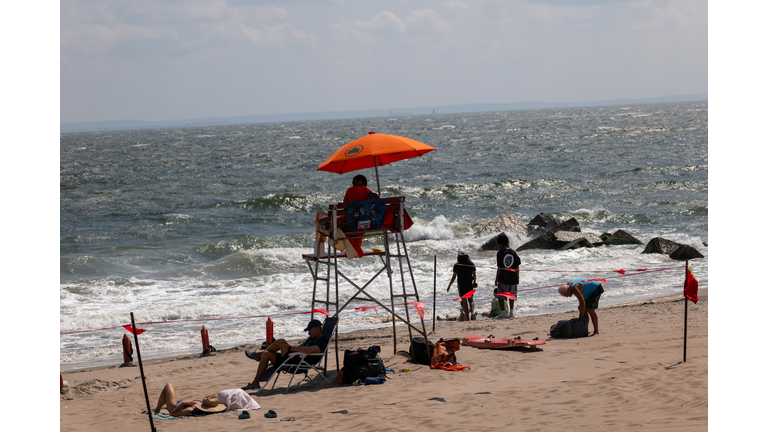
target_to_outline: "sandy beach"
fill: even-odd
[[[314,385],[308,380],[284,393],[288,378],[280,377],[273,391],[249,392],[262,407],[244,421],[234,412],[171,420],[155,420],[155,427],[160,431],[275,430],[471,430],[505,427],[523,431],[637,430],[698,431],[708,429],[708,293],[703,288],[697,305],[689,303],[687,361],[683,363],[683,294],[636,303],[599,308],[600,336],[575,339],[551,339],[547,333],[556,320],[575,317],[575,312],[469,322],[438,322],[430,341],[475,334],[547,340],[542,349],[486,350],[463,345],[456,355],[460,364],[472,367],[468,371],[450,372],[413,364],[404,355],[394,353],[390,328],[339,334],[340,361],[344,350],[380,345],[385,365],[394,370],[383,385],[357,386],[321,383]],[[126,431],[151,430],[147,415],[136,414],[146,407],[138,366],[121,368],[117,365],[64,373],[71,387],[60,396],[60,430],[65,431]],[[144,362],[150,401],[153,407],[164,384],[171,381],[181,398],[201,399],[208,394],[243,386],[253,378],[258,364],[244,355],[244,350],[258,348],[255,344],[223,350],[210,357],[190,356]],[[409,349],[408,332],[398,327],[398,351]],[[275,419],[264,418],[264,412],[271,409],[278,413]],[[335,369],[335,355],[330,351],[329,369]]]

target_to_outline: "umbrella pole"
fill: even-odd
[[[381,196],[380,186],[378,170],[378,166],[376,163],[376,156],[374,156],[374,166],[376,175],[377,187],[377,191],[380,198]]]

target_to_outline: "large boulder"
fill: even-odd
[[[579,238],[585,238],[586,234],[582,233],[578,222],[574,217],[564,222],[555,221],[550,229],[537,237],[517,248],[518,251],[532,249],[558,249],[570,242]],[[558,233],[579,233],[577,237],[567,237],[567,241],[563,236],[565,234],[560,234],[561,240],[557,237]],[[602,243],[598,236],[591,235],[594,242]],[[536,217],[544,215],[543,213]]]
[[[647,254],[653,253],[669,255],[670,254],[679,248],[684,245],[668,240],[664,239],[660,237],[657,237],[650,240],[646,246],[642,253]]]
[[[603,233],[600,237],[605,245],[619,245],[634,244],[643,245],[642,241],[639,240],[627,232],[623,230],[618,230],[613,234],[607,233]]]
[[[489,234],[493,232],[505,232],[509,236],[510,232],[522,236],[527,236],[527,227],[525,223],[510,211],[507,211],[490,221],[486,226],[481,229],[481,233],[485,234]],[[493,240],[495,241],[495,236]]]
[[[550,229],[554,227],[553,226],[562,222],[550,214],[544,213],[540,213],[529,221],[528,225],[534,225]]]
[[[699,258],[703,258],[705,257],[694,248],[687,245],[683,245],[668,255],[671,257],[670,258],[677,260],[686,260]]]

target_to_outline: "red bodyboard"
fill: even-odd
[[[533,346],[538,345],[542,345],[546,343],[544,340],[532,340],[503,338],[494,338],[478,335],[465,335],[462,340],[465,345],[467,345],[479,348],[490,348],[494,349]]]

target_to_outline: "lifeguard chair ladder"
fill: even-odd
[[[366,301],[374,303],[392,315],[394,353],[397,353],[397,338],[396,334],[397,320],[401,321],[407,325],[410,341],[413,337],[413,330],[427,339],[427,333],[423,318],[419,315],[421,323],[420,329],[411,323],[409,309],[407,303],[419,302],[419,295],[404,240],[403,231],[405,210],[404,205],[405,197],[385,198],[385,213],[392,212],[394,226],[371,229],[341,232],[337,225],[338,217],[346,212],[347,203],[330,204],[328,213],[330,224],[326,227],[320,227],[319,231],[328,237],[325,256],[318,257],[314,254],[302,254],[313,278],[312,319],[317,305],[323,305],[329,310],[333,308],[339,313],[353,301]],[[337,251],[336,243],[341,236],[384,235],[384,250],[380,252],[365,251],[363,256],[378,256],[383,266],[366,282],[361,286],[354,282],[338,269],[338,258],[346,258],[346,254]],[[390,308],[364,290],[383,272],[387,273],[390,290]],[[339,282],[340,277],[358,290],[339,307]],[[403,294],[395,294],[392,265],[393,259],[397,260]],[[404,317],[396,313],[394,305],[400,298],[405,306]],[[337,324],[335,338],[336,363],[339,368],[338,341],[337,336],[339,327]],[[325,294],[318,296],[318,281],[325,282]],[[392,254],[389,235],[394,234],[396,252]],[[405,277],[406,267],[413,290],[409,292]],[[320,276],[321,266],[325,266],[325,276]],[[331,283],[335,286],[334,296],[331,298]],[[327,356],[325,356],[325,365],[327,370]],[[359,298],[360,294],[368,298]]]

